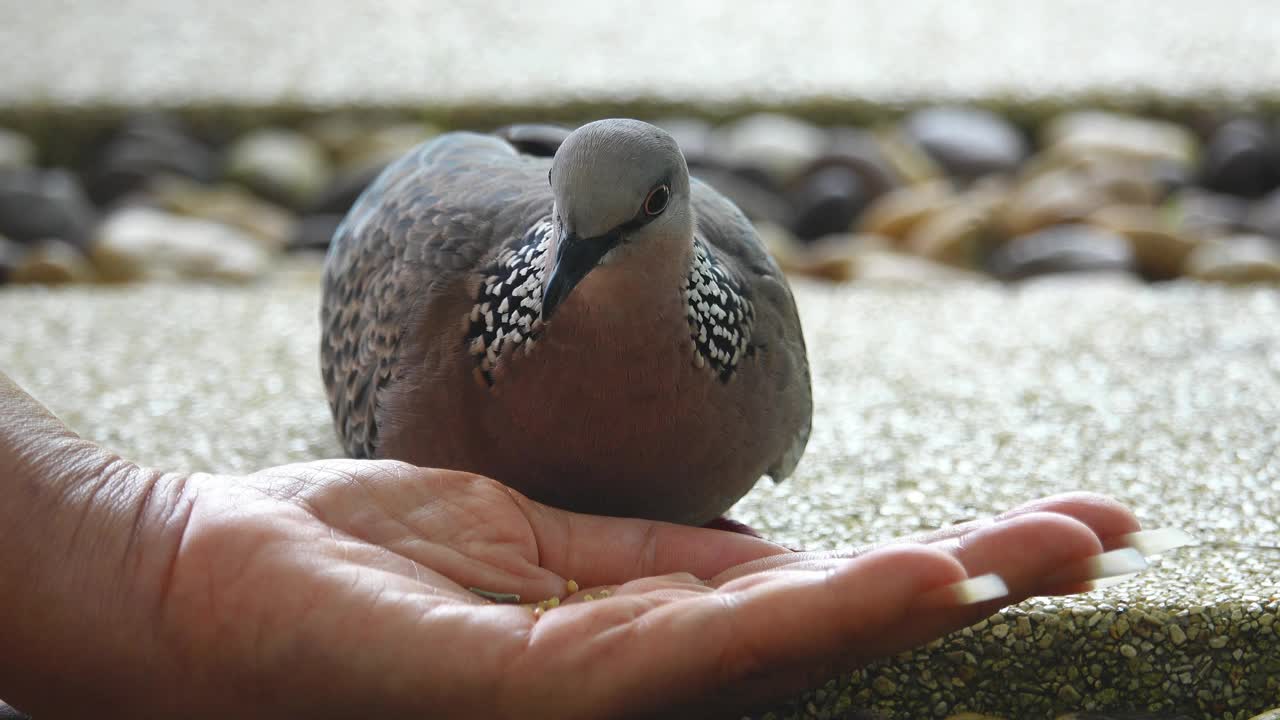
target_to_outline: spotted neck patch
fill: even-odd
[[[695,363],[700,367],[709,367],[722,382],[727,382],[732,376],[740,360],[751,352],[750,341],[755,317],[753,305],[739,285],[731,279],[699,238],[695,238],[693,258],[684,293],[687,307],[686,312],[695,349]]]
[[[541,305],[545,267],[544,262],[553,229],[550,219],[543,219],[526,232],[524,242],[517,247],[503,252],[494,263],[483,271],[484,278],[467,321],[466,341],[469,352],[477,358],[477,371],[488,386],[493,384],[493,371],[497,365],[499,357],[523,346],[526,352],[532,350],[535,338],[541,327]]]
[[[465,340],[469,353],[476,358],[478,377],[491,387],[494,382],[493,373],[501,358],[522,347],[526,353],[532,351],[542,327],[541,308],[546,256],[554,227],[548,218],[529,228],[521,245],[501,253],[494,263],[483,270],[483,279],[466,322]],[[694,362],[697,367],[710,369],[721,381],[729,381],[742,358],[750,354],[750,340],[755,315],[751,302],[710,253],[700,239],[695,238],[693,258],[683,291],[691,340],[695,350]]]

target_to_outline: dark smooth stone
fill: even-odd
[[[18,242],[27,243],[50,238],[58,239],[80,248],[87,245],[96,214],[75,176],[64,170],[27,168],[21,169],[0,170],[0,234]]]
[[[543,157],[550,157],[554,155],[571,130],[559,126],[548,124],[522,123],[505,126],[494,131],[494,134],[510,143],[521,153]]]
[[[316,196],[307,209],[307,213],[312,214],[336,213],[345,214],[354,204],[361,194],[383,171],[386,165],[374,165],[339,174]]]
[[[1252,118],[1237,118],[1223,123],[1211,136],[1204,150],[1201,171],[1201,181],[1204,186],[1216,191],[1248,197],[1258,197],[1280,186],[1280,149],[1264,123]]]
[[[84,174],[89,195],[98,205],[104,205],[145,186],[150,178],[160,175],[175,175],[202,182],[211,182],[217,179],[219,163],[215,153],[207,146],[189,135],[177,119],[160,113],[147,113],[131,117],[94,155]]]
[[[874,199],[901,185],[902,179],[890,160],[884,153],[880,144],[870,132],[853,128],[836,128],[829,132],[830,142],[822,155],[809,165],[802,177],[806,177],[825,168],[836,166],[849,168],[859,175],[868,199]]]
[[[793,116],[774,113],[757,113],[730,122],[716,128],[711,139],[716,153],[732,166],[751,166],[780,184],[789,184],[820,156],[828,141],[825,131],[804,120]]]
[[[1013,172],[1028,155],[1027,142],[1020,132],[1001,116],[985,110],[969,107],[936,107],[918,111],[907,117],[903,124],[904,133],[917,143],[952,176],[967,182],[988,174]]]
[[[708,122],[694,118],[666,118],[653,123],[668,132],[677,142],[690,168],[714,166],[721,164],[716,158],[712,150],[712,127]]]
[[[1186,166],[1166,161],[1154,161],[1149,168],[1150,175],[1155,184],[1155,194],[1153,201],[1160,202],[1195,185],[1194,173]]]
[[[1175,229],[1190,237],[1205,239],[1245,231],[1248,227],[1247,220],[1250,208],[1248,201],[1238,197],[1193,188],[1189,188],[1169,198],[1166,204]]]
[[[860,173],[849,167],[841,165],[833,165],[819,169],[803,178],[790,196],[796,215],[790,228],[801,241],[811,241],[828,234],[848,232],[872,198],[866,192],[866,184]]]
[[[795,214],[790,204],[785,201],[774,187],[754,181],[749,173],[719,168],[702,168],[693,173],[695,177],[704,181],[737,205],[750,220],[766,220],[785,227],[790,227]]]
[[[1130,243],[1119,235],[1109,231],[1081,224],[1067,224],[1054,226],[1012,239],[993,252],[988,261],[988,266],[992,274],[1006,281],[1013,281],[1042,275],[1060,273],[1134,271],[1135,259]]]
[[[303,216],[297,224],[296,231],[288,246],[289,250],[323,250],[328,248],[335,232],[345,214],[330,214],[315,214]]]
[[[25,247],[0,235],[0,285],[9,282],[16,269],[21,265],[28,249]]]
[[[1280,240],[1280,188],[1256,201],[1249,210],[1245,223],[1247,229]]]

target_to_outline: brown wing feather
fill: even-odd
[[[404,331],[418,304],[461,274],[474,273],[505,248],[520,242],[526,228],[551,212],[552,198],[545,178],[550,160],[519,155],[509,144],[497,138],[469,133],[450,133],[422,145],[386,169],[356,203],[335,233],[323,276],[321,310],[321,367],[337,431],[346,451],[354,457],[374,457],[377,451],[379,394],[395,379]]]

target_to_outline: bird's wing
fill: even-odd
[[[377,411],[380,392],[393,381],[406,324],[421,304],[446,287],[457,287],[458,276],[476,272],[500,252],[522,241],[524,230],[549,213],[553,201],[546,179],[550,161],[518,154],[510,144],[498,138],[470,133],[451,133],[427,142],[388,167],[357,201],[335,233],[323,275],[321,313],[321,367],[337,429],[346,451],[355,457],[373,457],[378,442]]]
[[[774,387],[752,388],[758,392],[773,391],[781,400],[776,415],[780,433],[794,428],[794,436],[783,454],[774,460],[767,473],[776,481],[784,479],[792,473],[806,447],[811,429],[812,403],[810,377],[805,343],[795,302],[782,271],[767,252],[751,224],[738,208],[705,183],[693,178],[691,192],[698,233],[718,256],[720,263],[745,290],[755,309],[755,326],[752,331],[751,348],[763,355],[766,372],[760,376]]]

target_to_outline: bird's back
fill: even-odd
[[[357,201],[335,233],[323,275],[321,314],[321,366],[330,404],[344,449],[354,457],[374,457],[378,442],[377,398],[393,379],[407,325],[419,303],[464,274],[472,273],[503,250],[521,242],[524,231],[549,213],[553,201],[544,181],[549,161],[518,154],[507,142],[490,136],[470,133],[450,133],[428,142],[389,166]]]

